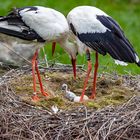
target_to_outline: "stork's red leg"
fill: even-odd
[[[52,57],[54,55],[56,44],[56,42],[53,42],[52,45]]]
[[[39,99],[39,98],[36,91],[36,83],[35,70],[35,65],[36,61],[35,63],[38,53],[38,50],[37,50],[34,55],[32,59],[32,69],[33,83],[33,89],[34,93],[32,94],[34,94],[32,98],[34,101],[38,101]]]
[[[44,92],[43,86],[40,74],[38,67],[37,60],[35,62],[35,67],[37,74],[40,87],[40,89],[41,93],[45,96],[48,96],[48,93]]]
[[[95,98],[96,92],[96,83],[97,77],[98,63],[98,53],[96,51],[95,57],[96,61],[95,59],[94,72],[93,86],[93,90],[90,98],[93,99]]]
[[[84,86],[80,99],[80,101],[83,101],[83,99],[87,85],[90,74],[90,73],[92,69],[92,65],[90,59],[90,53],[88,49],[86,52],[87,59],[88,61],[88,65],[87,74],[86,78],[84,82]]]

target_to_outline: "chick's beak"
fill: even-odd
[[[76,59],[74,59],[72,58],[71,60],[73,68],[74,79],[76,80]]]
[[[65,89],[65,87],[61,87],[61,90],[64,91]]]

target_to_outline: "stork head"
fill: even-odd
[[[66,92],[68,87],[67,84],[64,83],[61,87],[62,90],[66,90]]]

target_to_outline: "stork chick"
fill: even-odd
[[[69,100],[75,102],[80,102],[80,96],[77,96],[76,94],[72,92],[68,89],[68,85],[67,84],[63,84],[62,86],[62,90],[65,90],[65,97]],[[89,98],[85,95],[84,94],[83,100],[88,100]]]

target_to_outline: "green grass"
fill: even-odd
[[[127,37],[133,45],[135,49],[139,55],[140,57],[140,37],[139,33],[140,29],[140,24],[139,20],[140,16],[140,4],[139,0],[39,0],[2,0],[4,1],[0,1],[0,13],[1,15],[5,15],[12,7],[19,7],[36,5],[40,5],[50,7],[55,9],[67,15],[68,12],[73,8],[80,5],[90,5],[98,7],[105,11],[107,13],[119,22],[119,23],[123,29]],[[99,71],[106,71],[111,72],[115,71],[121,73],[140,74],[140,68],[138,67],[134,64],[129,64],[129,66],[125,67],[115,65],[113,60],[112,60],[110,56],[104,56],[104,57],[100,55],[99,59],[100,66]],[[70,60],[67,54],[57,45],[57,52],[56,52],[54,57],[52,59],[51,54],[51,49],[50,45],[47,45],[46,50],[49,61],[50,60],[63,63],[70,63]],[[78,64],[86,64],[86,61],[85,56],[80,57],[79,55],[78,58]],[[92,55],[92,60],[94,63],[94,52]]]

